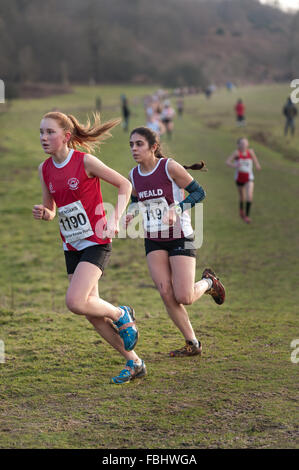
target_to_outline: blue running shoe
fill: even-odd
[[[117,327],[119,334],[123,340],[125,350],[129,351],[133,350],[138,340],[139,335],[138,330],[135,324],[135,313],[133,308],[126,306],[119,306],[124,312],[123,316],[117,321],[112,323]]]
[[[140,378],[144,377],[147,373],[147,370],[144,362],[142,359],[141,365],[136,364],[133,360],[128,360],[125,367],[117,376],[110,378],[110,383],[117,384],[117,385],[127,383],[136,378]]]

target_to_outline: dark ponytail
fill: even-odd
[[[161,146],[159,142],[157,142],[157,150],[156,148],[154,155],[155,153],[155,157],[160,159],[161,158],[168,158],[166,157],[162,154],[162,151]]]
[[[157,147],[154,154],[156,158],[167,158],[167,157],[163,155],[158,135],[148,127],[141,126],[141,127],[136,128],[131,132],[130,136],[131,136],[136,133],[142,135],[147,141],[149,145],[149,147],[151,147],[156,144],[158,146]],[[205,163],[206,162],[200,161],[200,163],[196,163],[192,165],[188,166],[184,165],[182,166],[186,169],[197,170],[207,171],[207,169]]]
[[[207,171],[209,171],[208,170],[204,161],[200,161],[199,163],[196,163],[189,166],[185,165],[182,166],[186,169],[196,170]]]

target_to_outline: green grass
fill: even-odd
[[[141,336],[136,351],[147,363],[148,377],[119,388],[109,384],[109,377],[123,366],[123,359],[101,339],[86,320],[67,311],[64,300],[67,283],[63,255],[56,221],[50,224],[33,220],[30,209],[42,199],[36,167],[45,158],[39,144],[39,122],[43,113],[56,107],[82,118],[92,111],[97,94],[103,98],[103,120],[119,115],[119,96],[123,92],[136,101],[130,128],[144,123],[142,96],[152,89],[137,87],[77,87],[74,94],[38,100],[15,100],[8,112],[0,113],[1,152],[0,157],[1,260],[0,273],[0,338],[5,344],[6,362],[0,365],[0,448],[7,448],[226,448],[295,448],[298,434],[296,408],[298,365],[291,363],[291,341],[298,337],[298,291],[296,283],[298,270],[298,220],[296,216],[298,188],[298,165],[295,161],[299,142],[298,133],[293,141],[282,137],[283,119],[280,109],[289,91],[288,85],[243,88],[232,94],[220,89],[209,101],[202,96],[186,97],[186,113],[182,120],[176,119],[174,139],[168,143],[164,138],[165,148],[181,162],[191,163],[204,158],[209,169],[207,173],[193,173],[208,192],[204,205],[204,240],[197,258],[197,279],[205,266],[211,265],[220,274],[227,289],[227,302],[219,308],[207,295],[188,309],[192,323],[204,347],[203,356],[179,360],[167,357],[168,351],[184,344],[180,334],[170,321],[147,271],[142,240],[115,240],[111,261],[100,283],[100,296],[114,304],[130,303],[136,308]],[[233,182],[233,171],[224,164],[240,134],[248,135],[262,165],[262,172],[257,173],[251,225],[245,225],[238,217],[237,192]],[[133,165],[128,146],[128,136],[119,126],[101,150],[100,159],[126,176]],[[235,126],[233,106],[240,94],[247,105],[248,127],[240,132]],[[116,194],[112,187],[103,184],[104,201],[114,202]],[[259,131],[267,136],[265,143],[251,139]]]

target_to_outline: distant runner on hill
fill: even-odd
[[[235,109],[236,116],[236,120],[238,127],[245,126],[246,123],[245,118],[245,106],[242,100],[243,99],[239,99],[236,104],[234,109]]]
[[[174,126],[173,120],[175,115],[175,111],[172,107],[168,99],[164,103],[163,108],[161,114],[161,120],[165,127],[167,135],[169,138],[171,137],[173,132]]]
[[[184,101],[183,97],[179,97],[181,98],[178,98],[176,103],[178,116],[181,117],[183,116],[184,108]]]
[[[126,133],[128,130],[129,123],[130,111],[127,98],[126,99],[125,95],[121,95],[121,109],[123,120],[123,128]]]
[[[227,158],[226,163],[229,167],[235,168],[235,179],[239,195],[239,210],[240,216],[246,223],[250,223],[252,221],[249,217],[251,206],[253,198],[254,186],[253,163],[255,164],[257,170],[261,170],[261,167],[253,149],[249,149],[249,144],[246,138],[243,137],[237,140],[237,149]],[[244,209],[244,204],[246,203],[245,212]]]
[[[146,127],[147,127],[153,131],[159,136],[165,132],[165,128],[163,124],[158,118],[159,117],[155,117],[155,115],[153,115],[149,117],[147,123],[146,122]]]
[[[287,136],[288,132],[289,128],[292,136],[293,136],[295,132],[295,119],[297,115],[297,109],[295,105],[293,103],[290,97],[289,96],[286,103],[283,108],[283,113],[286,118],[285,126],[284,131],[284,135]]]

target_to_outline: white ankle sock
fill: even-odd
[[[213,284],[213,283],[212,279],[208,278],[203,278],[203,280],[205,280],[209,285],[208,290],[212,288]]]

